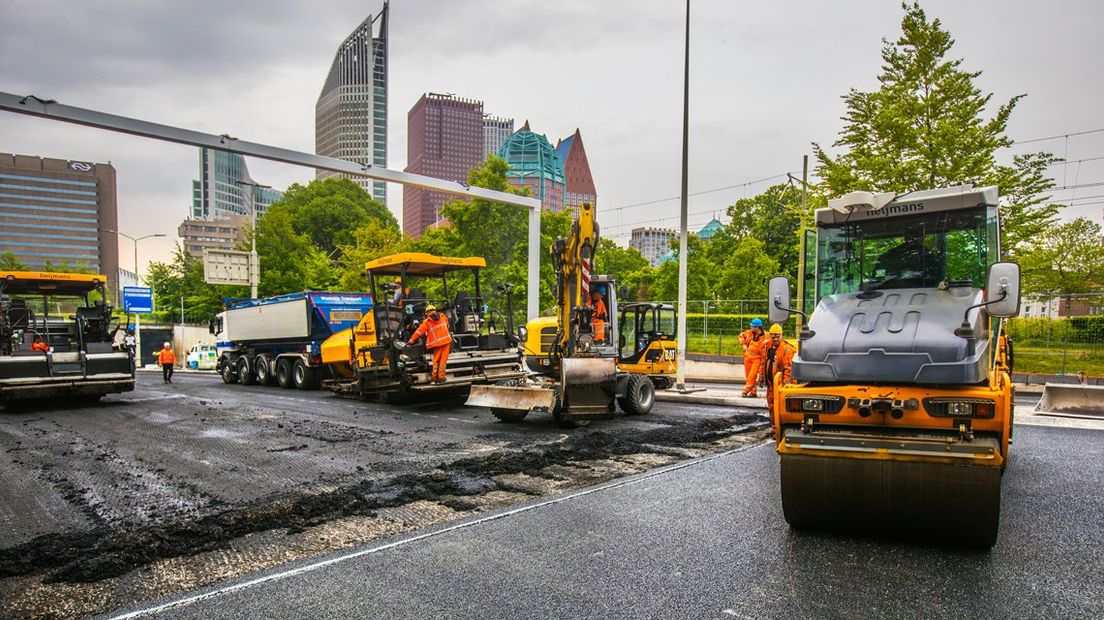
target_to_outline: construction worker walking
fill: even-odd
[[[759,348],[761,342],[768,339],[763,329],[763,321],[759,318],[753,318],[748,329],[739,335],[739,341],[743,349],[743,358],[745,374],[745,385],[742,396],[747,397],[757,397],[757,383],[759,379],[762,358]]]
[[[155,355],[159,364],[162,368],[163,372],[163,380],[165,384],[172,383],[172,376],[174,371],[175,359],[175,354],[169,342],[165,342],[162,349]]]
[[[782,338],[783,332],[780,324],[774,323],[769,330],[769,338],[760,342],[759,349],[762,359],[762,368],[760,374],[766,387],[767,410],[773,415],[773,405],[775,381],[779,380],[783,384],[792,383],[792,372],[793,358],[796,353],[796,348]]]
[[[449,331],[449,325],[448,318],[438,311],[434,305],[428,304],[425,310],[425,317],[406,344],[411,345],[424,334],[426,335],[426,347],[432,354],[432,365],[431,384],[444,384],[446,380],[446,370],[448,357],[451,349],[452,336]]]

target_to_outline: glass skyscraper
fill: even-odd
[[[381,167],[387,167],[387,59],[388,3],[384,2],[381,12],[364,20],[340,45],[316,104],[316,154]],[[351,177],[366,189],[377,200],[386,204],[386,183],[362,177]],[[347,176],[323,170],[316,170],[316,178]]]
[[[268,206],[282,197],[282,192],[249,184],[255,183],[249,174],[244,158],[239,154],[205,148],[200,148],[200,178],[193,180],[193,190],[192,219],[209,221],[226,219],[237,216],[249,216],[251,207],[255,206],[259,215],[265,212]]]

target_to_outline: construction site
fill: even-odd
[[[893,8],[902,32],[867,50],[877,87],[841,86],[843,116],[809,96],[842,65],[818,66],[828,47],[847,60],[888,18],[808,4],[787,19],[809,23],[787,37],[809,48],[789,60],[746,24],[724,3],[702,3],[704,42],[692,53],[690,0],[681,31],[656,13],[663,35],[598,8],[558,25],[555,54],[493,31],[494,45],[474,56],[432,25],[445,20],[465,34],[516,18],[485,6],[474,25],[452,7],[396,7],[397,28],[426,49],[400,51],[398,87],[439,63],[447,75],[538,106],[561,124],[588,117],[590,152],[616,188],[600,200],[580,128],[556,142],[457,93],[421,91],[407,116],[407,167],[388,163],[389,1],[340,42],[315,107],[313,151],[269,114],[303,90],[292,61],[229,60],[225,49],[194,55],[195,67],[256,65],[257,81],[279,81],[280,91],[219,90],[228,114],[214,118],[206,87],[245,82],[240,73],[180,78],[188,96],[114,89],[81,101],[81,89],[52,84],[64,102],[41,93],[0,91],[0,126],[20,128],[11,153],[0,153],[0,489],[0,618],[1104,618],[1099,572],[1104,554],[1104,228],[1086,215],[1085,174],[1104,157],[1076,150],[1104,129],[1054,131],[1047,122],[1084,113],[1052,97],[1028,139],[1008,120],[1024,94],[994,100],[975,70],[947,55],[955,39],[916,2]],[[165,237],[155,176],[176,148],[199,156],[180,241],[139,261],[139,241]],[[1042,75],[957,6],[941,8],[1008,73],[993,72],[998,94]],[[674,136],[675,65],[654,64],[645,81],[624,61],[616,88],[586,71],[622,57],[640,60],[681,47],[681,160]],[[65,139],[88,147],[89,134],[136,165],[117,185],[115,164],[17,154]],[[775,143],[802,149],[800,170],[740,183],[726,176],[776,156]],[[273,4],[266,36],[287,39],[304,58],[321,53],[280,27],[319,21]],[[584,97],[526,92],[527,57]],[[802,69],[801,92],[756,74],[769,63]],[[188,31],[188,16],[135,7],[153,33],[164,21]],[[727,83],[771,85],[765,107]],[[281,192],[249,175],[253,168],[289,181]],[[1025,43],[1007,28],[1031,19],[1001,14],[1001,35]],[[133,271],[120,264],[120,237],[133,243]],[[543,28],[565,18],[554,10],[525,20]],[[242,49],[267,47],[240,27]],[[702,84],[691,80],[691,55],[705,68]],[[691,114],[693,98],[724,103]],[[623,97],[617,116],[591,116]],[[0,42],[32,27],[0,28]],[[1,88],[30,88],[34,73]],[[646,22],[657,7],[631,6]]]

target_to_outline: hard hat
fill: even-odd
[[[753,318],[750,323],[750,327],[759,327],[759,328],[763,327],[763,321],[759,318]]]
[[[163,347],[169,347],[172,345],[168,342],[164,342]]]
[[[428,304],[425,310],[427,313],[436,311],[438,309],[432,304]]]
[[[782,326],[776,323],[772,324],[768,332],[773,335],[774,334],[782,335],[783,331]]]

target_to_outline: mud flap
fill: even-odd
[[[1000,512],[1000,468],[915,461],[904,461],[783,454],[781,458],[781,491],[784,517],[793,527],[884,533],[989,548],[996,542]]]
[[[1060,384],[1046,383],[1043,394],[1035,409],[1037,413],[1063,414],[1093,416],[1104,416],[1104,386],[1095,386],[1071,384]]]
[[[546,387],[530,386],[473,385],[470,390],[469,397],[465,404],[469,406],[473,406],[525,411],[540,409],[551,412],[555,406],[555,391]]]

